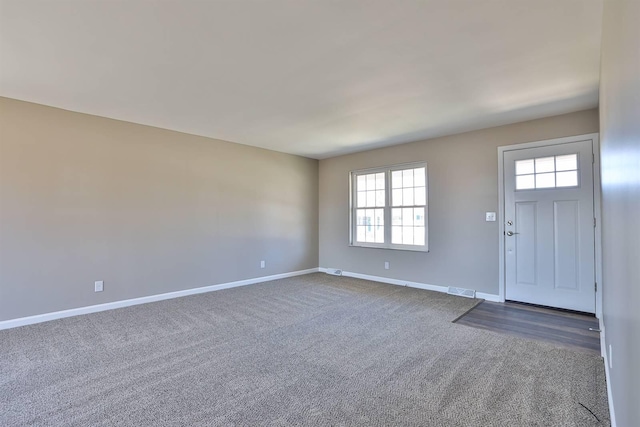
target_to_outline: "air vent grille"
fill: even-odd
[[[463,296],[464,297],[471,298],[475,298],[475,290],[453,287],[448,287],[448,289],[447,293],[451,295]]]

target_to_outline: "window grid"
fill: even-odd
[[[578,158],[577,154],[562,155],[520,160],[515,161],[516,190],[521,190],[544,189],[574,187],[578,186]]]
[[[352,172],[352,245],[423,251],[427,251],[427,178],[426,165],[422,163],[362,171]]]

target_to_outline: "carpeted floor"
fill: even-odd
[[[30,425],[83,426],[118,425],[142,426],[255,425],[286,426],[300,425],[515,426],[609,426],[603,363],[601,357],[450,323],[477,303],[472,299],[343,277],[315,274],[49,322],[0,332],[0,426]]]

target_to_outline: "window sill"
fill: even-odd
[[[399,251],[418,252],[428,253],[429,249],[426,247],[416,247],[388,246],[369,244],[371,245],[363,244],[357,244],[349,243],[349,247],[359,248],[378,249]]]

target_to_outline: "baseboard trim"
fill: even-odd
[[[0,330],[9,329],[69,317],[121,308],[136,305],[193,295],[259,283],[313,273],[320,271],[319,267],[303,270],[272,275],[208,286],[159,294],[95,305],[76,308],[36,315],[2,321],[0,321]]]
[[[604,360],[605,370],[605,377],[607,388],[607,394],[610,417],[610,423],[611,427],[616,427],[615,411],[614,408],[612,392],[611,388],[610,373],[608,355],[606,348],[605,332],[605,328],[602,319],[600,319],[601,339],[601,352],[603,356]]]
[[[343,276],[356,278],[401,286],[405,286],[415,288],[445,293],[448,291],[448,287],[403,280],[365,274],[350,272],[342,270],[342,274]],[[476,297],[490,301],[499,302],[500,300],[499,295],[476,292]],[[327,268],[322,267],[318,269],[321,272],[326,272]]]

